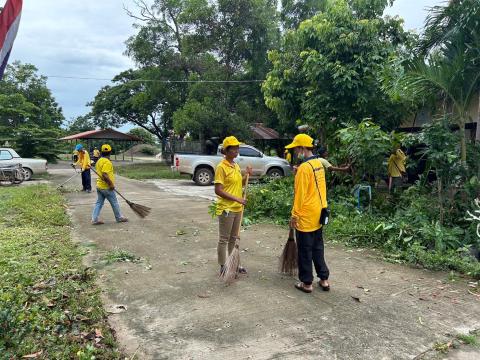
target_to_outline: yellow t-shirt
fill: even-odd
[[[98,177],[96,182],[98,190],[99,189],[104,190],[109,189],[109,185],[104,181],[102,177],[104,173],[108,175],[112,183],[115,184],[115,179],[112,162],[107,158],[102,157],[97,161],[96,166],[96,172],[98,173]]]
[[[297,218],[297,230],[304,232],[312,232],[321,228],[320,219],[321,209],[327,207],[325,171],[324,167],[319,159],[312,159],[300,165],[295,176],[294,195],[294,201],[293,208],[291,213],[293,217]],[[318,184],[318,191],[315,180],[315,176]]]
[[[93,152],[93,156],[97,158],[101,157],[100,156],[100,151],[98,149],[94,149]]]
[[[223,185],[224,191],[236,197],[242,198],[242,179],[241,170],[238,164],[231,164],[226,160],[222,160],[216,169],[214,183]],[[221,215],[225,211],[239,212],[242,211],[242,204],[234,201],[228,200],[218,196],[217,199],[217,215]]]
[[[82,171],[87,170],[85,169],[90,169],[91,165],[91,162],[90,157],[87,151],[79,151],[78,154],[78,159],[75,165],[77,165],[81,167]]]
[[[388,175],[392,177],[402,177],[402,173],[405,173],[406,171],[405,165],[406,157],[402,150],[398,149],[395,154],[391,155],[388,161]]]

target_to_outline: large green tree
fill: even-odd
[[[137,20],[138,33],[127,41],[127,54],[136,62],[138,69],[125,72],[114,79],[115,84],[102,89],[93,102],[93,114],[98,125],[116,126],[129,122],[148,130],[164,141],[170,129],[175,128],[181,133],[190,132],[194,137],[217,136],[246,127],[249,122],[260,121],[269,122],[273,116],[264,103],[259,82],[249,82],[263,79],[270,68],[266,53],[278,43],[279,33],[277,18],[276,2],[272,0],[219,1],[195,0],[155,0],[151,6],[142,1],[136,1],[136,10],[128,13]],[[191,111],[194,107],[202,109],[214,118]]]
[[[269,57],[273,64],[273,68],[263,86],[267,106],[278,114],[280,122],[279,127],[286,131],[293,131],[297,121],[305,122],[320,130],[323,136],[330,136],[345,122],[358,122],[367,117],[386,128],[394,128],[404,116],[404,104],[393,99],[382,88],[381,75],[398,48],[409,39],[409,34],[404,32],[401,19],[395,18],[382,18],[381,15],[388,1],[330,0],[325,2],[325,9],[310,19],[303,21],[297,30],[286,32],[281,50],[270,51]]]

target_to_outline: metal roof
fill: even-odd
[[[86,140],[91,139],[112,140],[137,141],[142,141],[141,139],[135,136],[123,133],[113,129],[102,129],[98,130],[93,130],[80,133],[64,137],[59,140]]]
[[[256,139],[271,140],[278,139],[280,138],[279,133],[275,130],[264,126],[263,123],[256,123],[251,126],[251,130],[253,133],[253,138]]]

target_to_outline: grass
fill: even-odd
[[[115,169],[119,175],[124,176],[128,178],[140,180],[145,179],[190,179],[190,176],[186,175],[181,175],[177,172],[172,171],[169,166],[159,163],[144,163],[140,164],[134,164],[130,165],[118,166]]]
[[[80,250],[72,241],[70,235],[70,221],[65,211],[65,201],[60,193],[45,185],[33,185],[28,187],[10,188],[0,188],[0,271],[2,278],[0,286],[0,359],[14,359],[36,354],[38,359],[119,359],[120,355],[113,334],[106,321],[106,314],[101,303],[100,292],[95,283],[95,273],[92,269],[83,267]]]
[[[138,257],[125,250],[119,249],[114,249],[103,256],[102,260],[103,260],[108,264],[110,264],[118,262],[130,262],[137,263],[141,261],[141,258]]]

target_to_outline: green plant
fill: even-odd
[[[138,257],[133,254],[132,254],[126,250],[120,249],[115,249],[111,251],[110,251],[101,258],[108,264],[111,264],[117,262],[132,262],[136,263],[141,261],[141,258]]]
[[[152,156],[157,154],[158,153],[157,149],[153,146],[145,145],[140,148],[140,152],[143,154]]]

